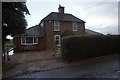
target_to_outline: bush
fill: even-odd
[[[101,35],[103,36],[70,36],[62,38],[62,41],[61,45],[62,49],[62,58],[69,61],[70,60],[72,61],[82,59],[94,57],[105,55],[117,53],[119,53],[119,47],[118,49],[119,43],[118,43],[120,40],[120,36],[114,35],[109,35],[111,36],[105,35]]]
[[[11,48],[15,48],[17,47],[12,44],[5,44],[5,51],[7,51],[11,49]]]

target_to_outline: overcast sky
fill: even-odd
[[[89,2],[85,0],[83,1],[85,2],[78,0],[73,0],[75,1],[71,0],[72,1],[64,0],[60,0],[56,1],[52,0],[51,2],[45,1],[47,0],[42,1],[36,0],[27,0],[27,3],[26,4],[29,10],[31,15],[27,15],[26,17],[28,24],[27,28],[31,27],[35,25],[39,24],[40,21],[50,13],[53,12],[58,12],[59,3],[60,5],[65,7],[65,13],[69,13],[72,14],[77,17],[85,21],[86,22],[85,24],[85,28],[90,29],[95,31],[100,32],[104,34],[117,34],[118,32],[118,0],[114,0],[114,3],[113,0],[106,0],[106,2],[105,2],[102,0],[96,0],[98,1],[93,0],[89,0]]]

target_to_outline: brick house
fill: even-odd
[[[66,36],[73,35],[85,35],[85,21],[82,20],[76,17],[71,14],[64,13],[64,7],[60,6],[59,5],[58,12],[52,12],[49,14],[44,18],[43,18],[39,24],[30,28],[26,30],[25,34],[24,34],[21,36],[15,36],[13,41],[15,46],[16,46],[15,52],[21,52],[27,50],[34,50],[38,51],[47,50],[53,50],[57,47],[55,46],[60,46],[61,38]]]

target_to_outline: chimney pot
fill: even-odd
[[[58,10],[60,14],[61,13],[64,14],[64,7],[60,5],[59,6]]]

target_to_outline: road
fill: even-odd
[[[79,64],[72,66],[67,67],[58,69],[45,71],[40,71],[39,73],[39,71],[31,73],[24,74],[13,77],[16,78],[118,78],[118,71],[119,73],[118,66],[118,58],[114,58],[110,59],[101,61],[92,62],[85,64]]]

